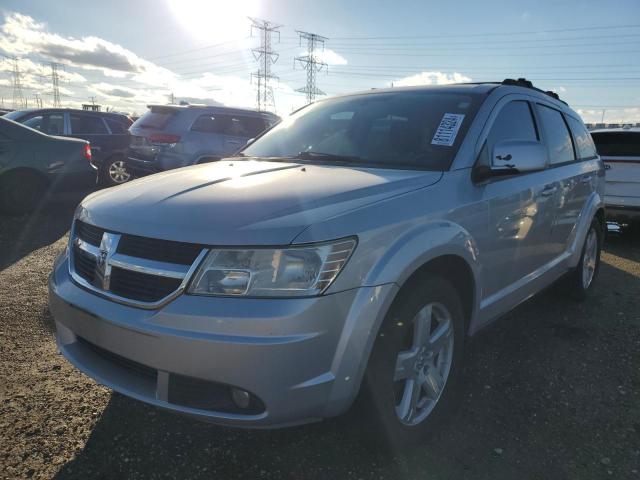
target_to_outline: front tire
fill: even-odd
[[[436,275],[427,274],[403,288],[388,313],[377,337],[365,375],[362,396],[362,426],[366,429],[374,428],[377,438],[376,443],[381,443],[393,449],[417,444],[425,440],[452,408],[456,397],[463,360],[464,334],[464,314],[459,294],[448,281]]]

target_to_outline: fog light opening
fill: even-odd
[[[240,408],[245,409],[249,407],[251,401],[251,397],[248,391],[233,387],[235,388],[231,388],[231,393],[232,399],[236,406]]]

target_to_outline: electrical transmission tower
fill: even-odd
[[[253,56],[258,63],[258,71],[251,74],[252,83],[254,78],[257,80],[257,106],[259,111],[265,111],[270,107],[275,111],[275,101],[271,82],[279,78],[271,73],[271,65],[277,62],[279,55],[271,47],[271,34],[278,34],[278,43],[280,39],[280,34],[279,30],[282,26],[268,21],[250,18],[252,22],[251,29],[251,35],[253,35],[254,29],[260,31],[260,47],[252,49]]]
[[[25,100],[23,93],[21,81],[22,77],[19,66],[19,61],[17,57],[7,57],[13,62],[12,75],[12,96],[13,108],[17,110],[26,107]]]
[[[312,103],[315,99],[316,95],[325,95],[325,93],[316,87],[316,79],[317,73],[324,69],[328,69],[328,65],[319,58],[316,54],[317,45],[322,45],[322,50],[324,50],[324,43],[328,38],[309,32],[297,31],[299,38],[301,44],[303,39],[307,41],[307,55],[295,57],[294,62],[295,67],[296,62],[301,64],[306,71],[307,75],[307,82],[306,86],[295,90],[306,94],[307,103]]]
[[[52,95],[53,95],[53,108],[61,108],[59,85],[59,77],[58,70],[59,64],[56,63],[52,61],[50,65],[51,67]]]
[[[37,109],[38,108],[43,108],[42,98],[40,97],[38,93],[33,93]]]

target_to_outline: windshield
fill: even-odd
[[[447,170],[451,163],[483,97],[481,94],[460,94],[431,91],[420,92],[412,91],[351,96],[316,103],[292,115],[241,152],[246,156],[314,159],[323,162],[339,161],[363,163],[384,167],[407,167],[431,170]]]

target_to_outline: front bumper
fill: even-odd
[[[249,427],[276,427],[308,422],[340,414],[348,408],[356,396],[376,331],[396,292],[396,285],[365,287],[313,298],[280,299],[214,298],[182,295],[158,310],[144,310],[115,303],[82,289],[73,282],[69,274],[66,255],[57,261],[49,282],[50,309],[56,321],[58,343],[61,353],[79,369],[99,382],[121,393],[157,406],[215,423]],[[259,399],[264,408],[257,412],[225,411],[197,408],[173,402],[169,393],[173,379],[186,378],[244,389]],[[137,368],[128,368],[127,363],[113,361],[86,345],[91,345],[146,369],[147,375],[141,375]]]

